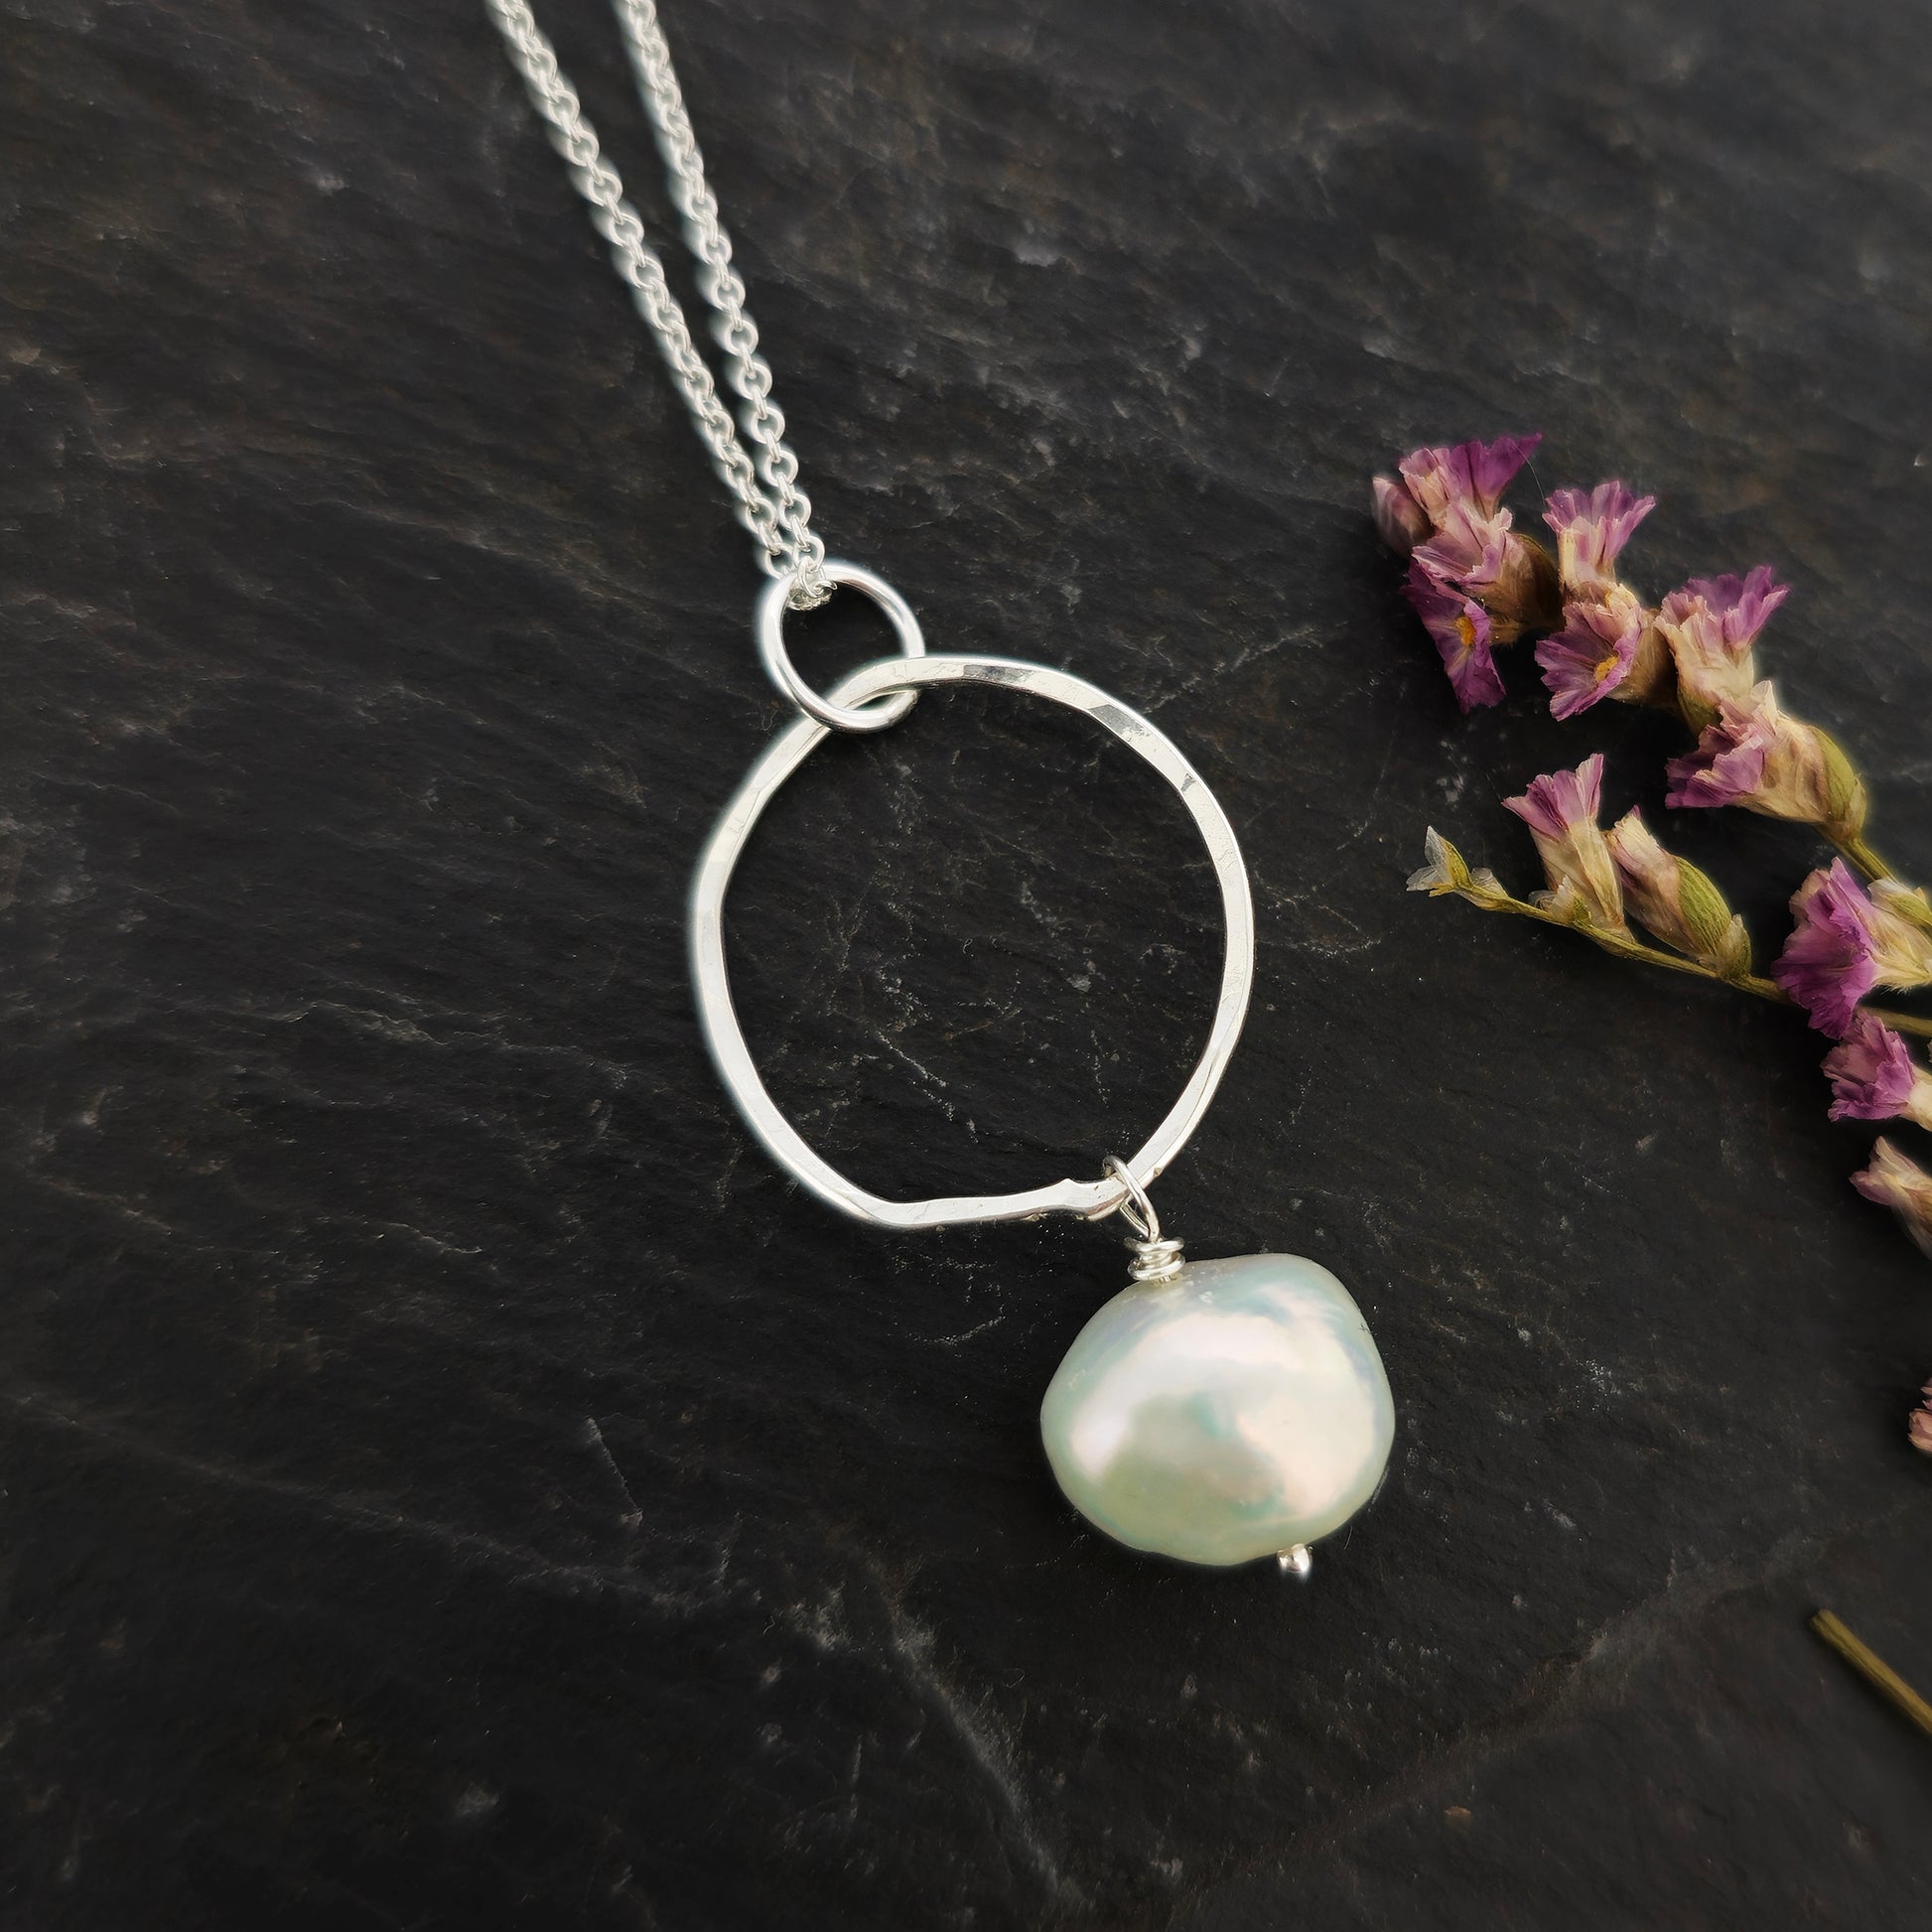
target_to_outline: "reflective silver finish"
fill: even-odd
[[[760,755],[713,831],[693,880],[690,922],[693,967],[700,1017],[720,1076],[770,1157],[822,1200],[860,1219],[895,1228],[922,1228],[962,1222],[1028,1218],[1054,1211],[1096,1217],[1113,1211],[1157,1177],[1197,1127],[1223,1074],[1246,1013],[1254,961],[1254,923],[1247,877],[1233,829],[1205,783],[1176,748],[1152,723],[1096,686],[1061,670],[994,656],[950,654],[887,660],[862,667],[835,686],[829,704],[842,709],[934,684],[995,686],[1040,697],[1086,714],[1140,755],[1175,788],[1203,836],[1221,890],[1225,932],[1224,968],[1206,1047],[1176,1104],[1119,1173],[1088,1181],[1064,1179],[1026,1192],[896,1202],[872,1194],[846,1178],[810,1149],[774,1104],[758,1075],[733,1009],[724,949],[723,906],[733,869],[761,813],[778,789],[829,732],[809,716],[793,722]]]
[[[899,721],[916,701],[917,693],[908,689],[876,700],[860,709],[829,703],[800,678],[789,657],[783,638],[783,616],[792,603],[793,579],[774,578],[763,588],[755,610],[755,636],[760,659],[779,690],[810,718],[833,730],[864,733],[884,729]],[[847,586],[863,592],[886,614],[905,658],[920,658],[926,651],[918,621],[901,596],[881,578],[860,566],[840,561],[826,561],[820,573],[827,586]]]
[[[822,1198],[861,1218],[901,1228],[1068,1211],[1095,1218],[1137,1201],[1142,1230],[1134,1273],[1143,1281],[1168,1279],[1180,1267],[1179,1243],[1163,1239],[1144,1190],[1190,1136],[1217,1086],[1244,1017],[1253,965],[1253,919],[1246,876],[1231,827],[1202,781],[1174,747],[1147,721],[1091,684],[1047,668],[990,656],[926,657],[916,617],[889,584],[857,566],[825,561],[771,383],[685,105],[653,0],[613,0],[648,115],[729,378],[742,403],[735,426],[640,221],[526,0],[483,0],[525,86],[633,298],[771,580],[757,606],[756,636],[761,659],[779,689],[805,713],[758,760],[706,847],[692,893],[692,948],[700,1014],[720,1074],[770,1155]],[[1066,1180],[1021,1193],[895,1204],[856,1187],[810,1150],[772,1103],[754,1067],[733,1012],[723,951],[722,907],[733,865],[766,801],[829,730],[875,732],[902,719],[923,684],[988,682],[1028,691],[1088,713],[1143,756],[1175,786],[1203,834],[1222,889],[1226,930],[1224,975],[1207,1047],[1179,1100],[1139,1153],[1095,1182]],[[835,584],[848,584],[875,600],[895,627],[904,657],[855,671],[826,698],[807,685],[790,662],[782,634],[783,612],[821,604]]]
[[[1103,1162],[1103,1174],[1122,1181],[1129,1192],[1115,1210],[1136,1232],[1138,1238],[1127,1243],[1135,1257],[1129,1271],[1136,1284],[1172,1280],[1183,1267],[1183,1244],[1173,1237],[1163,1238],[1161,1221],[1147,1193],[1125,1162],[1110,1154]]]
[[[732,248],[710,190],[653,0],[615,0],[616,9],[696,269],[699,291],[715,313],[712,332],[725,358],[729,382],[742,400],[738,427],[717,395],[716,386],[617,172],[602,156],[600,144],[526,0],[483,0],[554,146],[563,159],[643,320],[651,330],[717,472],[736,501],[738,517],[757,540],[765,573],[788,583],[794,608],[809,608],[825,599],[823,542],[809,530],[811,504],[797,484],[798,461],[784,440],[785,418],[771,398],[772,371],[758,351],[759,334],[745,310],[746,288],[732,265]]]

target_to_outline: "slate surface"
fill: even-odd
[[[1932,1753],[1804,1633],[1825,1600],[1920,1683],[1932,1679],[1932,1467],[1904,1447],[1901,1417],[1932,1360],[1928,1268],[1844,1182],[1870,1136],[1824,1121],[1817,1044],[1790,1017],[1400,890],[1431,821],[1525,884],[1531,857],[1498,798],[1601,746],[1617,801],[1655,794],[1670,730],[1615,706],[1556,727],[1519,660],[1509,709],[1460,722],[1364,516],[1367,474],[1420,439],[1542,427],[1544,486],[1619,474],[1664,499],[1630,556],[1640,584],[1772,559],[1797,587],[1771,645],[1791,705],[1837,730],[1874,772],[1881,843],[1927,874],[1932,69],[1922,5],[1234,5],[1231,0],[677,0],[669,24],[827,539],[903,588],[935,640],[1061,661],[1146,708],[1195,756],[1243,833],[1263,918],[1257,1005],[1223,1099],[1159,1198],[1196,1253],[1303,1248],[1351,1282],[1379,1333],[1403,1414],[1394,1480],[1311,1580],[1164,1571],[1083,1535],[1042,1469],[1034,1408],[1061,1348],[1121,1275],[1111,1232],[1063,1225],[890,1238],[839,1222],[772,1173],[714,1088],[684,990],[683,886],[707,824],[780,715],[748,647],[748,551],[477,6],[0,0],[0,601],[10,853],[0,1143],[9,1255],[0,1305],[0,1916],[9,1928],[968,1927],[1922,1926],[1932,1912]],[[739,882],[733,941],[746,1017],[777,1089],[828,1153],[880,1187],[926,1191],[1081,1173],[1152,1125],[1200,1034],[1215,950],[1211,887],[1171,798],[1074,721],[992,700],[928,698],[902,731],[814,760]],[[664,207],[603,10],[542,8],[657,233]],[[1790,828],[1721,818],[1673,829],[1777,938],[1780,902],[1815,854]],[[817,673],[877,642],[845,620],[799,645]]]

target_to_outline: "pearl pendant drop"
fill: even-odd
[[[1340,1527],[1374,1495],[1386,1469],[1394,1439],[1394,1405],[1384,1367],[1361,1311],[1329,1271],[1301,1256],[1255,1255],[1184,1264],[1171,1279],[1134,1285],[1100,1308],[1075,1339],[1048,1387],[1041,1409],[1042,1441],[1055,1475],[1068,1500],[1093,1524],[1126,1546],[1199,1565],[1229,1566],[1296,1550]]]

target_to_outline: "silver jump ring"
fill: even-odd
[[[847,732],[877,732],[901,720],[917,700],[917,691],[906,688],[851,708],[827,700],[805,683],[789,659],[783,636],[783,619],[799,573],[771,579],[760,594],[756,608],[755,632],[759,658],[778,689],[810,719],[830,729]],[[816,573],[826,583],[846,586],[862,592],[883,612],[894,629],[902,656],[911,660],[925,656],[925,645],[918,621],[901,595],[869,569],[827,558]]]
[[[1103,1172],[1109,1178],[1119,1181],[1127,1192],[1109,1211],[1118,1212],[1144,1243],[1158,1243],[1162,1240],[1160,1219],[1145,1189],[1123,1160],[1110,1154],[1103,1162]]]

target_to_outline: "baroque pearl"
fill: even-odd
[[[1230,1566],[1302,1546],[1338,1528],[1373,1496],[1385,1470],[1395,1435],[1393,1401],[1381,1359],[1360,1311],[1341,1283],[1323,1267],[1301,1256],[1256,1255],[1189,1263],[1171,1281],[1133,1286],[1102,1307],[1077,1336],[1048,1387],[1041,1409],[1041,1439],[1064,1494],[1089,1521],[1128,1547],[1203,1565]]]

